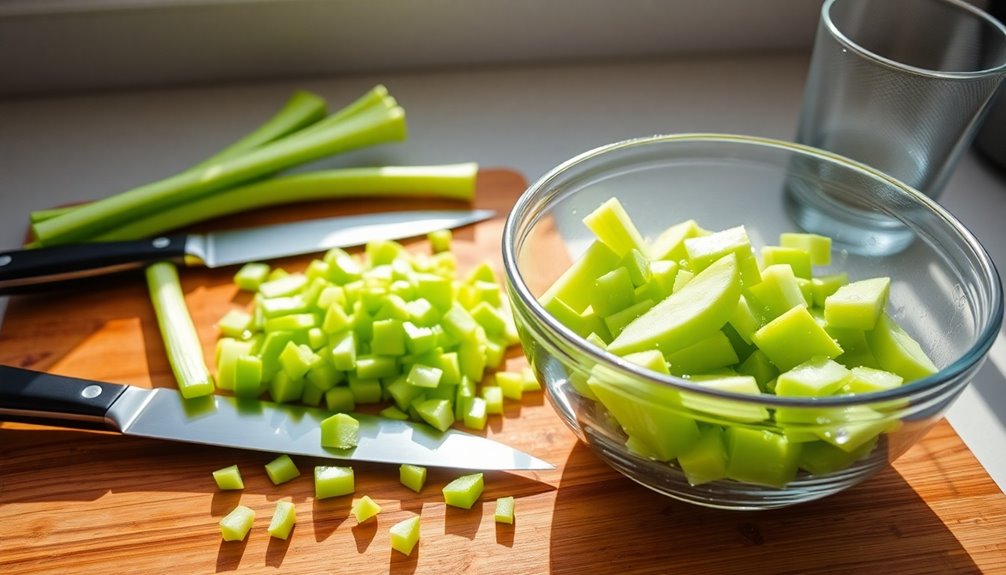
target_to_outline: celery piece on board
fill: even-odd
[[[202,346],[187,308],[175,265],[169,262],[159,262],[147,267],[146,272],[149,292],[165,347],[180,393],[187,399],[213,394],[214,384],[203,357]]]

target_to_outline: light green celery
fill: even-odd
[[[176,268],[171,262],[158,262],[148,267],[146,271],[149,292],[170,364],[180,392],[185,399],[209,395],[214,392],[214,384],[203,357],[202,346],[186,305]]]
[[[221,216],[269,206],[319,200],[388,197],[439,198],[470,201],[473,196],[478,165],[473,162],[447,165],[364,167],[326,170],[281,176],[217,192],[122,224],[95,237],[95,241],[113,241],[139,239]]]
[[[399,106],[391,109],[373,108],[347,118],[341,122],[326,125],[321,129],[307,129],[234,157],[197,170],[190,170],[77,208],[65,214],[38,223],[33,226],[36,238],[45,246],[90,239],[144,216],[163,213],[167,208],[304,163],[359,148],[386,142],[404,140],[406,136],[405,113]]]

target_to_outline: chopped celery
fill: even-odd
[[[431,247],[434,253],[449,252],[451,246],[452,232],[448,229],[444,229],[429,233],[428,238],[431,244]]]
[[[486,401],[486,411],[490,414],[503,414],[503,398],[502,389],[498,386],[484,386],[481,391],[483,399]]]
[[[296,522],[296,512],[294,503],[284,500],[277,501],[275,509],[268,528],[268,532],[270,536],[285,540],[288,538]]]
[[[406,464],[400,465],[400,482],[405,486],[418,493],[422,490],[427,478],[427,469],[424,467]]]
[[[522,398],[524,382],[524,376],[519,372],[500,371],[494,374],[496,384],[500,387],[503,397],[518,401]]]
[[[451,401],[446,399],[429,399],[421,402],[415,407],[422,419],[438,430],[445,431],[454,423],[454,416]]]
[[[351,390],[348,386],[335,386],[324,393],[324,398],[327,408],[331,411],[345,413],[353,411],[356,408],[354,396]]]
[[[262,361],[260,357],[253,355],[242,355],[237,358],[234,370],[234,382],[233,391],[236,397],[247,398],[257,398],[262,392],[262,385],[263,377]]]
[[[375,516],[381,511],[381,507],[373,499],[365,495],[352,503],[351,511],[357,520],[358,523],[362,523]]]
[[[218,321],[217,326],[221,333],[225,336],[241,339],[246,339],[251,336],[252,319],[251,315],[241,310],[231,309]]]
[[[265,465],[266,472],[271,481],[276,485],[284,483],[291,480],[300,475],[300,472],[293,461],[289,456],[284,454],[271,461]]]
[[[237,465],[232,465],[227,467],[213,471],[212,475],[219,489],[224,490],[239,490],[244,489],[244,483]]]
[[[513,496],[497,498],[494,515],[494,521],[498,523],[513,524],[514,520],[515,501]]]
[[[315,495],[317,499],[321,499],[351,494],[355,491],[354,473],[352,467],[322,466],[316,466],[314,471],[315,489]]]
[[[463,425],[470,429],[480,430],[484,429],[487,421],[487,402],[482,397],[470,397],[468,401],[467,409],[463,413]]]
[[[321,446],[339,449],[350,449],[357,446],[359,439],[359,421],[345,413],[338,413],[323,420],[320,425],[321,429]]]
[[[380,411],[379,415],[386,418],[402,421],[408,420],[409,416],[395,405],[389,405]]]
[[[420,517],[416,516],[404,520],[392,526],[390,530],[392,548],[406,555],[410,555],[415,546],[418,542],[420,537]]]
[[[251,528],[255,518],[255,512],[251,508],[241,505],[239,505],[219,521],[219,525],[221,530],[222,538],[226,541],[241,541],[246,537]]]
[[[427,366],[417,363],[412,366],[407,376],[407,381],[412,385],[423,388],[435,388],[439,385],[444,373],[441,369],[434,367]]]
[[[446,485],[442,490],[446,504],[452,506],[470,510],[474,503],[482,494],[484,487],[484,480],[482,472],[458,477]]]
[[[214,392],[214,384],[203,358],[202,346],[186,305],[176,267],[170,262],[159,262],[149,266],[146,271],[149,292],[165,347],[180,393],[186,399],[209,395]]]
[[[270,271],[270,266],[264,263],[252,262],[242,266],[235,275],[233,280],[239,289],[246,291],[255,292],[267,277]]]

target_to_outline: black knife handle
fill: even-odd
[[[106,419],[106,413],[111,406],[128,387],[124,385],[93,381],[56,375],[8,366],[0,366],[0,421],[15,421],[56,425],[63,427],[106,428],[112,426]]]
[[[41,286],[47,286],[73,280],[140,267],[156,261],[167,260],[178,260],[184,257],[187,235],[176,235],[133,241],[82,243],[13,251],[0,252],[0,296],[35,291]]]

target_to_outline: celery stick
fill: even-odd
[[[317,130],[306,129],[307,133],[296,133],[248,152],[238,157],[221,161],[203,169],[187,171],[77,208],[65,214],[38,223],[33,226],[36,238],[44,245],[53,245],[92,238],[142,216],[161,213],[167,208],[190,200],[307,162],[331,155],[385,142],[405,140],[406,133],[404,109],[396,107],[389,110],[373,108]]]
[[[146,274],[150,297],[155,311],[169,361],[181,394],[186,399],[208,395],[214,393],[214,385],[211,376],[203,358],[202,347],[185,303],[176,267],[171,262],[159,262],[147,267]]]
[[[441,198],[468,201],[473,197],[477,163],[464,163],[449,165],[369,167],[328,170],[281,176],[237,187],[229,188],[122,224],[95,236],[94,241],[113,241],[143,238],[221,216],[269,206],[318,200],[387,197]]]

